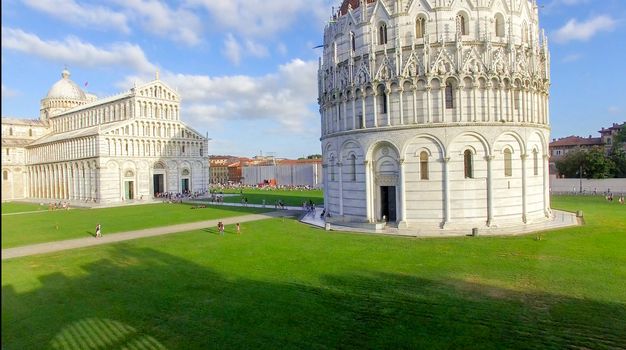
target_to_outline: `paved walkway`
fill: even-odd
[[[188,231],[206,228],[215,228],[220,220],[226,225],[277,217],[295,216],[301,214],[293,210],[280,210],[266,213],[245,215],[221,219],[208,220],[204,221],[152,228],[134,231],[115,233],[107,235],[106,231],[101,238],[88,237],[84,238],[44,243],[5,249],[2,249],[2,260],[26,256],[60,251],[78,248],[94,246],[135,239]]]
[[[501,227],[495,226],[488,228],[479,228],[479,235],[490,236],[518,235],[573,226],[581,225],[581,223],[574,213],[552,209],[553,215],[548,221],[520,226],[508,226]],[[387,226],[383,229],[378,230],[355,227],[350,227],[348,222],[343,225],[336,223],[331,223],[328,227],[332,230],[365,233],[374,233],[392,235],[418,237],[442,237],[465,236],[472,234],[472,228],[462,229],[447,229],[425,228],[413,227],[399,229],[401,228]],[[308,214],[303,217],[301,221],[308,224],[322,228],[326,228],[326,223],[321,217],[322,208],[317,208],[314,215]]]

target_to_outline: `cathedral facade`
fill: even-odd
[[[199,192],[207,189],[209,176],[207,150],[209,140],[182,122],[179,115],[180,95],[156,77],[154,81],[134,87],[127,92],[102,99],[84,92],[71,80],[69,71],[64,70],[60,80],[55,83],[41,102],[39,120],[27,120],[2,118],[2,200],[28,199],[33,200],[66,200],[107,204],[153,197],[163,192]]]
[[[371,223],[384,221],[399,227],[455,228],[513,226],[544,221],[550,217],[548,166],[550,64],[547,40],[538,25],[538,6],[534,0],[345,0],[324,29],[324,51],[319,68],[319,102],[321,119],[325,206],[333,221],[347,223]]]

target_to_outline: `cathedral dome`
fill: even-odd
[[[86,100],[87,98],[84,92],[79,88],[77,84],[73,82],[70,78],[70,72],[66,69],[64,69],[61,74],[62,78],[53,85],[50,89],[46,97],[47,98],[58,98],[67,99],[82,100]]]

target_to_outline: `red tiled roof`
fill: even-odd
[[[602,145],[602,138],[585,138],[577,136],[569,136],[564,138],[559,139],[550,143],[549,147],[557,147],[578,146],[587,146]]]

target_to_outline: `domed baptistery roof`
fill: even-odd
[[[549,94],[550,79],[548,41],[538,25],[538,7],[535,0],[345,0],[324,29],[324,50],[319,69],[319,101],[322,124],[322,143],[324,170],[325,205],[331,220],[347,225],[386,222],[390,226],[447,231],[477,228],[490,230],[496,227],[519,226],[547,220],[551,215],[548,186]]]

